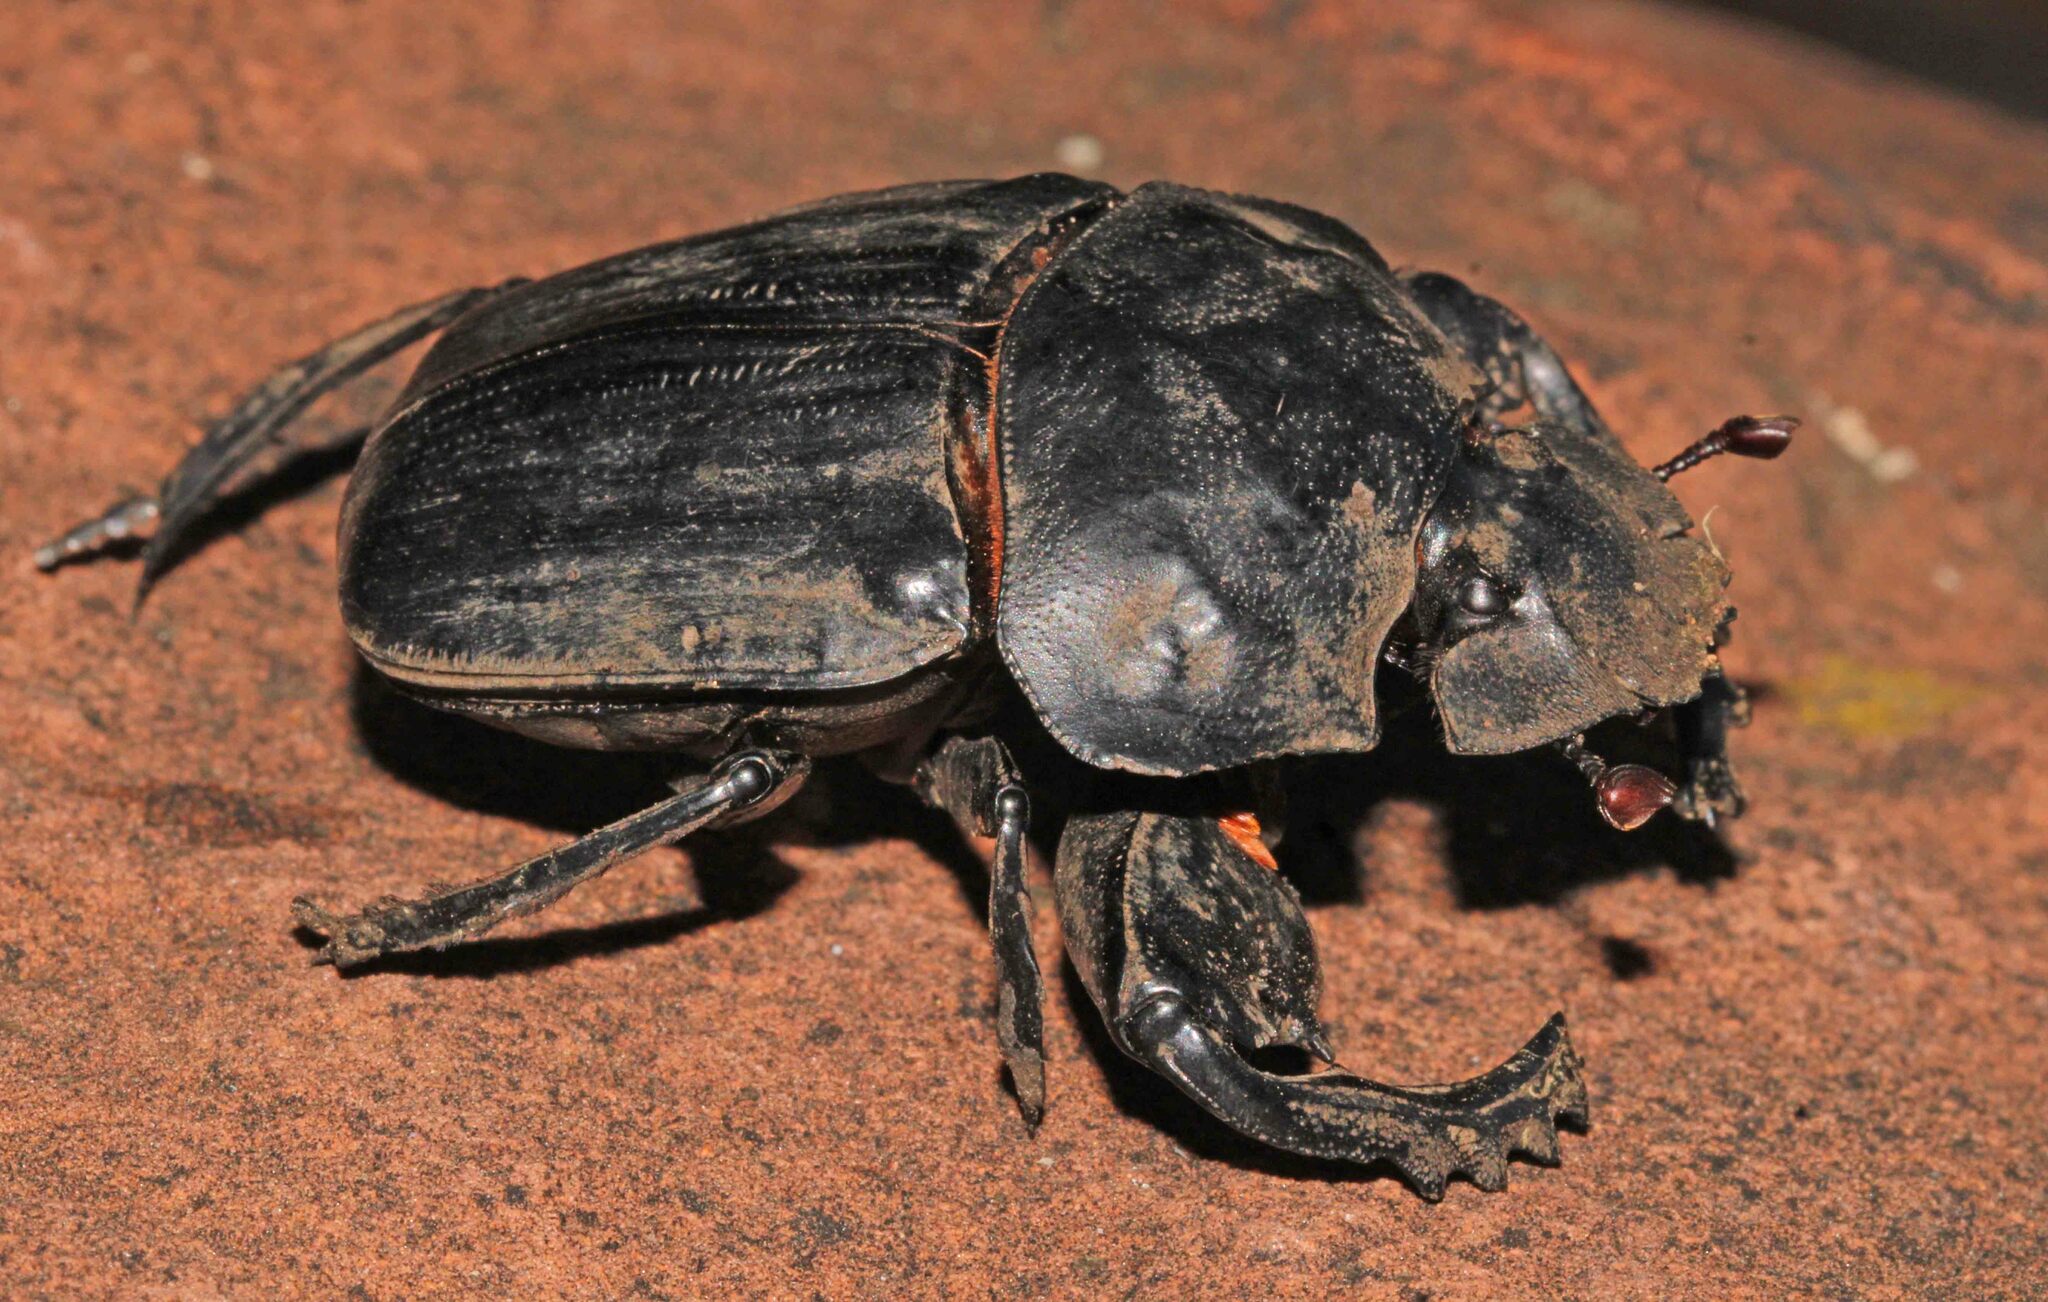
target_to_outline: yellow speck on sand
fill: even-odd
[[[1983,698],[1984,689],[1920,669],[1883,667],[1840,655],[1827,656],[1816,671],[1788,682],[1785,687],[1803,725],[1823,728],[1860,740],[1900,739],[1930,730],[1947,714]]]

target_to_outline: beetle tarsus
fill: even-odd
[[[304,896],[292,902],[297,923],[328,938],[314,960],[344,968],[406,951],[441,948],[480,936],[506,920],[546,908],[574,887],[597,876],[623,860],[725,820],[790,789],[808,772],[805,760],[765,751],[742,751],[668,799],[528,861],[499,876],[467,886],[435,890],[416,900],[388,896],[358,914],[335,915]]]
[[[338,385],[447,326],[482,301],[524,281],[513,280],[494,287],[459,290],[398,311],[272,373],[180,460],[154,497],[130,498],[95,520],[85,522],[36,552],[36,562],[43,570],[133,534],[136,526],[154,520],[157,524],[144,549],[137,603],[171,560],[178,543],[221,500],[250,481],[250,468],[266,455],[314,451],[360,437],[353,428],[338,439],[322,429],[295,424],[310,403]]]
[[[160,509],[158,499],[151,495],[135,495],[123,499],[100,514],[75,525],[58,537],[36,549],[33,559],[38,569],[49,572],[69,561],[97,553],[111,544],[140,536],[138,531],[158,518]]]

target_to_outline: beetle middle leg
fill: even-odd
[[[1283,1044],[1331,1061],[1317,1010],[1321,975],[1308,925],[1292,887],[1251,853],[1223,819],[1121,811],[1072,817],[1062,837],[1056,872],[1069,953],[1118,1045],[1231,1127],[1266,1144],[1304,1155],[1360,1163],[1391,1161],[1426,1198],[1440,1197],[1451,1174],[1461,1172],[1485,1189],[1503,1186],[1510,1150],[1554,1161],[1558,1116],[1584,1122],[1588,1100],[1561,1016],[1555,1017],[1521,1050],[1491,1072],[1455,1084],[1396,1087],[1337,1068],[1305,1075],[1264,1071],[1246,1052]]]
[[[144,549],[138,601],[171,558],[177,543],[214,506],[244,483],[248,469],[266,454],[319,451],[328,444],[296,419],[320,395],[445,327],[484,300],[525,281],[515,280],[494,287],[459,290],[400,310],[277,370],[260,384],[179,461],[156,494],[127,498],[36,549],[34,561],[44,571],[133,535],[153,520],[156,526]]]
[[[1029,801],[1007,748],[995,737],[950,737],[918,767],[911,784],[930,803],[946,811],[971,835],[995,838],[997,844],[990,870],[988,923],[998,976],[996,1033],[1025,1121],[1034,1127],[1043,1115],[1045,1096],[1041,974],[1031,937],[1025,870],[1025,841],[1030,815]]]
[[[316,960],[344,967],[407,951],[440,948],[480,936],[506,920],[543,909],[577,886],[626,859],[699,830],[770,808],[793,792],[809,771],[807,759],[767,750],[745,750],[729,756],[707,774],[679,785],[677,794],[642,811],[525,862],[499,876],[472,885],[434,892],[419,900],[386,899],[359,913],[337,917],[302,896],[292,904],[296,921],[328,938]]]

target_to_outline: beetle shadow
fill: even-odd
[[[1687,883],[1711,883],[1733,874],[1735,858],[1714,834],[1667,816],[1635,835],[1615,833],[1599,821],[1575,772],[1543,755],[1482,758],[1449,756],[1422,715],[1404,710],[1378,750],[1363,756],[1302,762],[1291,773],[1287,871],[1310,904],[1364,899],[1370,868],[1349,851],[1357,833],[1384,799],[1416,800],[1439,810],[1444,849],[1463,908],[1481,910],[1556,903],[1581,887],[1663,865]],[[397,955],[350,969],[348,976],[398,972],[445,978],[486,979],[662,943],[767,910],[799,877],[771,852],[771,844],[809,844],[831,848],[902,837],[949,870],[970,910],[985,924],[989,874],[984,855],[951,821],[904,787],[878,779],[855,762],[821,763],[806,787],[770,819],[690,841],[702,906],[672,913],[514,938],[476,940],[442,951]],[[586,751],[555,747],[428,708],[402,695],[361,666],[352,685],[355,732],[369,758],[398,779],[458,808],[523,820],[573,837],[665,798],[681,765],[674,755]],[[1322,1183],[1401,1179],[1391,1164],[1356,1165],[1283,1153],[1240,1135],[1116,1048],[1070,962],[1062,961],[1062,986],[1117,1109],[1159,1128],[1185,1153],[1266,1175]],[[1063,788],[1099,775],[1063,775],[1042,756],[1033,756],[1047,800],[1034,802],[1034,851],[1048,864],[1051,836],[1072,798]],[[1617,981],[1648,972],[1654,959],[1610,937],[1601,948]],[[1294,1071],[1300,1065],[1260,1062],[1271,1070]],[[478,874],[508,865],[480,864]]]
[[[467,811],[517,819],[549,830],[578,836],[638,811],[672,794],[666,780],[689,766],[678,756],[631,752],[605,752],[557,747],[422,704],[400,693],[359,660],[351,683],[351,713],[356,737],[363,752],[386,773],[442,802]]]
[[[314,493],[351,470],[370,431],[369,425],[351,425],[313,449],[296,453],[270,467],[257,466],[242,473],[249,482],[208,507],[184,532],[166,554],[155,581],[159,583],[191,557],[222,538],[241,532],[274,508]],[[130,554],[140,553],[144,543],[134,540]],[[109,547],[107,556],[123,554]]]
[[[775,817],[774,829],[778,842],[836,849],[888,839],[909,840],[919,854],[946,869],[979,922],[986,926],[990,871],[987,857],[949,815],[925,802],[910,787],[878,777],[855,760],[818,761],[808,782]]]
[[[1308,904],[1357,903],[1368,893],[1371,865],[1351,849],[1384,800],[1409,800],[1436,810],[1441,846],[1461,908],[1484,911],[1557,903],[1589,886],[1663,868],[1689,886],[1708,887],[1735,876],[1739,860],[1718,832],[1666,813],[1634,832],[1622,833],[1602,822],[1586,782],[1567,761],[1546,752],[1493,756],[1456,756],[1445,749],[1425,706],[1396,696],[1382,745],[1363,755],[1302,761],[1290,772],[1287,871]],[[1588,734],[1593,750],[1617,762],[1647,762],[1665,773],[1676,772],[1675,754],[1656,732],[1623,723],[1603,725]]]

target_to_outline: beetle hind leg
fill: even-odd
[[[679,785],[677,794],[647,809],[527,861],[499,876],[464,887],[436,891],[418,900],[388,898],[358,913],[338,917],[303,896],[293,902],[295,920],[327,938],[315,961],[348,967],[406,951],[441,948],[482,935],[506,920],[544,909],[576,886],[599,875],[621,861],[704,828],[764,812],[791,794],[809,771],[806,759],[777,752],[750,750],[729,756],[709,773]]]
[[[265,457],[342,445],[295,422],[317,397],[446,326],[484,300],[525,281],[513,280],[495,287],[459,290],[406,308],[346,336],[272,373],[185,454],[154,496],[128,498],[36,549],[33,560],[44,571],[98,551],[111,543],[137,536],[143,525],[156,524],[144,547],[138,601],[170,561],[180,540],[219,502],[251,481]]]
[[[1517,1151],[1547,1163],[1557,1160],[1556,1122],[1586,1122],[1588,1096],[1561,1016],[1555,1017],[1522,1049],[1494,1070],[1455,1084],[1398,1087],[1382,1084],[1339,1068],[1307,1074],[1280,1074],[1257,1066],[1245,1051],[1285,1043],[1328,1058],[1315,1008],[1320,985],[1312,938],[1291,887],[1252,857],[1217,819],[1119,813],[1071,819],[1062,840],[1057,873],[1069,951],[1120,1047],[1235,1130],[1273,1147],[1313,1157],[1363,1164],[1391,1162],[1423,1197],[1437,1199],[1455,1173],[1491,1191],[1506,1184],[1508,1156]]]

